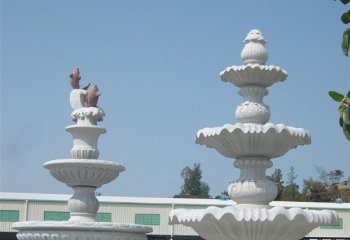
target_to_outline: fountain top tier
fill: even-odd
[[[277,124],[267,123],[270,119],[270,109],[268,105],[263,102],[263,97],[268,94],[267,88],[277,82],[286,80],[288,73],[279,67],[271,65],[265,65],[268,58],[268,52],[265,46],[266,41],[262,33],[258,30],[254,29],[249,32],[244,41],[244,47],[241,53],[241,58],[244,64],[240,66],[232,66],[227,68],[219,74],[221,78],[224,82],[229,82],[240,88],[239,93],[244,99],[243,103],[239,104],[236,109],[235,114],[238,123],[233,125],[227,124],[221,127],[207,128],[202,129],[197,132],[196,143],[206,145],[211,148],[215,148],[219,153],[227,157],[236,158],[258,157],[267,159],[279,157],[285,154],[292,148],[302,145],[311,143],[311,139],[309,134],[305,129],[286,126],[282,124]]]
[[[237,107],[235,115],[237,120],[242,123],[251,123],[264,124],[268,122],[270,118],[270,111],[269,106],[263,103],[263,97],[267,95],[268,91],[266,88],[279,81],[284,81],[288,76],[287,72],[279,67],[271,65],[265,65],[268,58],[268,52],[265,46],[266,41],[262,33],[258,30],[254,29],[249,32],[244,41],[245,45],[241,53],[241,58],[244,64],[240,66],[232,66],[227,68],[219,74],[221,78],[224,82],[229,82],[240,88],[239,94],[244,97],[244,102]]]
[[[262,33],[258,30],[254,29],[249,32],[246,37],[244,41],[245,45],[241,53],[241,58],[244,64],[240,66],[232,66],[227,68],[220,73],[221,79],[226,82],[229,82],[233,84],[238,87],[251,86],[255,86],[268,87],[276,82],[280,81],[284,81],[288,76],[287,72],[279,67],[271,65],[264,65],[268,59],[268,52],[265,46],[266,41]]]

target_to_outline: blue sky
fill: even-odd
[[[170,197],[180,192],[181,181],[180,172],[185,167],[200,162],[203,173],[203,180],[209,184],[213,197],[226,189],[228,183],[238,178],[239,171],[232,167],[233,160],[225,158],[215,151],[193,143],[198,129],[236,123],[234,113],[236,106],[242,102],[237,88],[220,80],[219,73],[227,67],[233,65],[241,65],[240,53],[243,47],[242,41],[250,30],[256,28],[263,32],[268,42],[266,46],[270,56],[267,64],[280,66],[289,73],[288,79],[269,88],[270,93],[264,100],[271,108],[271,122],[308,129],[312,137],[312,144],[293,149],[284,156],[273,160],[274,166],[267,173],[272,173],[274,168],[281,168],[286,177],[291,166],[295,167],[298,183],[302,185],[302,179],[318,176],[314,166],[324,167],[328,171],[341,168],[350,177],[350,148],[338,125],[337,104],[328,97],[327,92],[332,89],[346,92],[350,88],[349,73],[349,59],[343,56],[340,47],[342,33],[346,26],[342,24],[339,16],[348,9],[338,1],[201,1],[197,0],[161,1],[152,0],[148,1],[47,1],[1,0],[1,140],[0,191],[21,192],[72,193],[71,189],[51,177],[48,171],[42,168],[43,163],[50,160],[68,158],[72,143],[71,135],[63,129],[71,124],[69,98],[70,91],[69,74],[74,67],[80,67],[82,78],[82,85],[89,82],[97,84],[102,93],[98,104],[106,111],[105,121],[100,124],[108,130],[99,140],[100,159],[122,163],[127,169],[116,180],[98,190],[104,195]]]

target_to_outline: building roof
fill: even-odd
[[[161,205],[182,205],[205,206],[226,206],[235,205],[236,203],[231,200],[209,199],[202,199],[180,198],[163,198],[141,197],[133,197],[111,196],[97,196],[98,200],[102,203],[111,203],[138,204]],[[0,192],[0,201],[26,201],[24,200],[33,201],[47,201],[64,202],[68,201],[71,195],[63,194],[54,194],[32,193],[22,193],[4,192]],[[345,209],[350,210],[350,203],[342,203],[310,202],[296,202],[278,201],[274,201],[269,204],[272,206],[278,206],[291,208],[292,207],[304,208],[321,209]]]

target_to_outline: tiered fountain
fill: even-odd
[[[268,123],[270,116],[269,106],[263,103],[263,97],[269,93],[266,88],[279,81],[284,81],[287,77],[287,72],[279,67],[264,64],[268,58],[268,53],[265,47],[266,40],[260,30],[251,30],[244,41],[245,45],[240,55],[245,65],[228,67],[220,75],[222,80],[231,83],[240,88],[239,94],[244,97],[244,102],[237,107],[235,115],[239,123],[233,125],[227,124],[222,127],[206,128],[199,130],[196,136],[196,143],[213,148],[226,157],[235,159],[234,167],[239,168],[241,173],[239,179],[229,184],[228,193],[230,197],[237,205],[223,208],[211,207],[201,210],[175,209],[170,212],[170,224],[181,224],[191,227],[204,239],[227,240],[237,239],[242,240],[299,240],[313,229],[321,225],[337,225],[338,217],[334,211],[325,210],[319,211],[296,208],[270,207],[269,203],[277,197],[277,185],[266,178],[266,169],[272,167],[271,159],[282,156],[292,148],[311,143],[310,135],[306,130],[278,124]]]
[[[66,130],[72,134],[73,138],[73,147],[71,151],[71,155],[72,159],[67,159],[53,160],[45,163],[44,167],[50,170],[51,175],[59,181],[74,189],[74,195],[68,200],[68,208],[70,212],[70,219],[67,221],[38,221],[18,222],[13,225],[14,229],[18,230],[17,237],[20,240],[110,240],[114,239],[123,240],[146,240],[147,238],[145,234],[151,232],[152,228],[147,226],[132,224],[125,224],[101,222],[96,222],[96,216],[99,206],[98,200],[95,196],[95,190],[103,185],[112,181],[118,177],[119,173],[125,170],[124,166],[113,162],[108,161],[98,160],[99,152],[97,148],[97,144],[99,136],[106,132],[105,128],[96,125],[98,121],[102,121],[105,114],[103,110],[96,105],[100,94],[96,85],[80,88],[79,82],[80,78],[79,69],[75,69],[71,75],[71,84],[73,88],[70,97],[70,101],[73,111],[71,115],[72,119],[76,124],[67,127]]]

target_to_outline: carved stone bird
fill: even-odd
[[[72,85],[73,89],[82,89],[87,90],[89,88],[90,84],[87,85],[87,86],[80,88],[80,86],[79,82],[81,78],[79,68],[75,68],[70,75],[71,83],[71,87]]]
[[[93,85],[89,88],[88,88],[85,100],[85,107],[97,107],[97,105],[98,99],[101,94],[98,89],[97,85]]]
[[[79,68],[75,68],[70,75],[71,83],[71,87],[72,85],[73,89],[78,89],[80,88],[79,81],[81,78]]]

